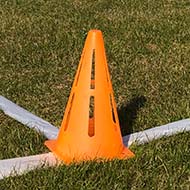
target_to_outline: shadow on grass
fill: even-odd
[[[133,127],[136,117],[137,119],[138,110],[145,105],[146,101],[146,98],[143,96],[139,96],[134,98],[128,103],[122,106],[121,107],[118,111],[118,115],[120,123],[121,130],[122,136],[124,136],[133,132]]]

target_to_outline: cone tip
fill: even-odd
[[[95,29],[93,29],[89,31],[89,35],[91,33],[95,34],[102,33],[101,30]]]

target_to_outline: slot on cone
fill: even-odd
[[[108,160],[116,158],[121,159],[132,158],[134,155],[128,148],[123,145],[120,129],[116,106],[114,99],[112,86],[109,74],[102,34],[100,30],[91,30],[88,34],[77,71],[65,112],[64,116],[58,136],[57,140],[51,140],[45,141],[45,144],[55,155],[66,163],[84,161],[98,159],[103,159]]]

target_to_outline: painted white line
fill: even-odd
[[[4,97],[0,96],[0,109],[7,115],[13,118],[22,123],[30,128],[33,128],[38,131],[45,135],[49,139],[56,139],[58,134],[59,129],[47,122],[15,104]],[[16,158],[4,160],[0,160],[0,179],[7,177],[11,175],[18,175],[30,170],[34,169],[43,165],[55,166],[58,162],[55,157],[52,153],[43,154],[32,156]],[[147,143],[153,140],[161,138],[165,136],[170,136],[178,133],[190,131],[190,119],[186,119],[175,122],[145,130],[141,132],[137,132],[123,137],[123,141],[125,145],[129,147],[133,143],[142,144]]]
[[[123,137],[123,141],[126,146],[130,146],[133,143],[142,144],[147,143],[153,140],[155,140],[166,136],[170,136],[179,133],[190,131],[190,119],[185,119],[183,120],[182,120],[171,123],[157,127],[156,127],[139,132],[134,133]]]
[[[2,96],[0,96],[0,109],[6,114],[27,126],[41,132],[42,133],[49,139],[56,139],[58,134],[58,128],[52,125],[48,122],[38,117],[17,105]],[[149,142],[155,139],[157,139],[161,138],[165,136],[169,136],[182,132],[190,131],[190,119],[185,119],[183,120],[177,121],[175,122],[145,130],[141,132],[137,132],[123,137],[123,141],[126,146],[130,146],[132,143],[136,142],[137,144],[141,144]]]
[[[0,96],[0,110],[1,110],[7,115],[22,123],[30,128],[34,128],[36,130],[40,132],[49,139],[56,139],[59,129],[56,127],[50,124],[50,123],[31,113],[19,106],[2,96]]]
[[[54,153],[45,153],[47,154],[43,154],[37,155],[24,157],[14,158],[10,159],[0,160],[0,179],[11,176],[20,175],[31,170],[44,166],[54,166],[58,164],[58,160],[56,158],[53,154]]]

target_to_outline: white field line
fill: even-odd
[[[0,109],[7,115],[22,123],[30,128],[33,128],[38,131],[42,133],[43,135],[49,139],[56,139],[59,129],[48,122],[38,117],[19,106],[5,98],[1,96],[0,97]],[[156,127],[139,132],[134,133],[123,137],[123,141],[126,146],[130,146],[132,143],[136,142],[137,144],[141,144],[160,138],[164,136],[170,136],[177,133],[188,131],[190,131],[190,119],[185,119],[178,121],[164,125],[157,127]]]
[[[123,137],[123,141],[125,145],[129,147],[132,143],[142,144],[147,143],[153,140],[154,140],[167,136],[172,136],[172,135],[184,132],[190,131],[190,119],[185,119],[178,121],[174,122],[164,125],[157,127],[152,128],[139,132],[134,133]]]
[[[36,130],[40,132],[49,139],[56,139],[58,132],[58,128],[52,125],[48,122],[33,114],[29,112],[23,108],[19,106],[2,96],[0,96],[0,110],[1,110],[7,115],[16,120],[29,127],[29,128],[33,128]]]
[[[20,175],[28,171],[44,166],[55,166],[59,163],[53,154],[54,153],[48,153],[44,154],[36,155],[32,156],[15,158],[10,159],[0,160],[0,179],[2,179],[6,177],[17,175]]]
[[[38,131],[45,135],[49,139],[56,139],[58,132],[58,128],[57,128],[46,121],[38,117],[24,109],[15,104],[4,97],[0,96],[0,109],[7,115],[13,118],[22,123],[30,128],[33,128]],[[123,139],[124,144],[129,147],[133,143],[141,144],[150,142],[151,141],[166,136],[170,136],[179,133],[183,132],[190,131],[190,119],[185,119],[157,127],[156,127],[139,132],[124,136]],[[44,164],[44,163],[51,166],[56,165],[57,161],[51,152],[47,154],[43,154],[34,156],[23,157],[4,160],[0,160],[0,178],[7,177],[11,175],[17,174],[21,174],[26,171],[34,169]]]

